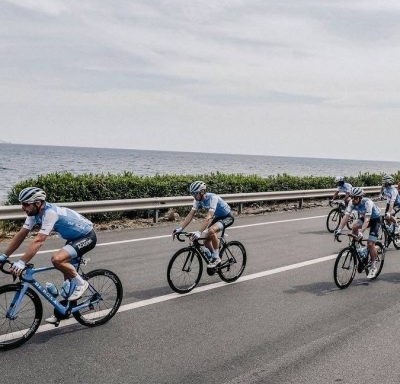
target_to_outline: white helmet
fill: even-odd
[[[37,201],[44,201],[46,198],[46,193],[41,189],[37,187],[28,187],[20,191],[18,199],[21,203],[33,203]]]
[[[385,174],[382,179],[382,183],[385,184],[390,184],[390,185],[394,183],[394,179],[391,175]]]
[[[358,187],[353,187],[351,190],[350,196],[353,197],[362,197],[364,194],[364,192],[362,188]]]
[[[191,184],[189,189],[190,193],[191,194],[195,194],[200,192],[201,191],[206,189],[206,185],[204,182],[200,181],[196,181]]]
[[[335,178],[335,183],[337,184],[344,183],[344,177],[342,176],[338,176],[336,177]]]

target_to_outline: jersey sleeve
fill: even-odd
[[[34,217],[32,216],[28,216],[25,221],[23,225],[23,228],[28,229],[30,232],[36,223]]]
[[[213,195],[210,200],[209,207],[209,211],[214,212],[215,212],[218,204],[218,197],[217,195]]]
[[[196,200],[193,201],[192,210],[193,210],[197,211],[199,208],[199,202]]]
[[[48,210],[47,212],[46,210],[42,218],[42,224],[39,233],[47,235],[51,234],[50,233],[53,229],[58,219],[58,216],[56,212],[52,210]]]
[[[374,205],[372,201],[370,200],[365,203],[366,212],[365,210],[365,216],[371,216],[372,214],[373,207]]]

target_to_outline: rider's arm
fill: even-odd
[[[18,233],[15,234],[9,245],[4,253],[8,256],[9,256],[14,253],[16,249],[17,250],[29,233],[30,232],[29,230],[25,228],[21,228]]]
[[[181,225],[182,230],[189,225],[193,218],[196,212],[196,211],[193,207],[191,210],[185,218]]]
[[[392,188],[392,192],[390,196],[390,201],[388,198],[389,208],[388,206],[388,211],[390,214],[391,215],[393,211],[395,203],[399,194],[396,188]]]
[[[200,232],[202,232],[207,229],[212,221],[212,220],[214,216],[215,211],[212,209],[211,208],[208,212],[199,229]]]
[[[363,224],[359,231],[362,232],[363,232],[368,228],[371,216],[369,215],[365,215],[364,219]]]
[[[342,230],[348,221],[351,214],[353,210],[353,205],[350,198],[350,201],[344,213],[344,215],[339,225],[338,229]]]
[[[339,191],[337,191],[339,190],[335,191],[334,195],[332,196],[331,200],[333,200],[337,199],[338,195],[339,195]]]
[[[346,211],[339,225],[338,229],[342,230],[346,224],[349,218],[350,215],[351,214]]]
[[[21,260],[27,263],[32,259],[42,246],[48,236],[44,234],[38,233],[29,245],[23,256],[22,255]]]

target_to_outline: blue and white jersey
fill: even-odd
[[[354,205],[353,204],[351,199],[346,209],[346,213],[351,214],[352,210],[359,213],[361,217],[370,216],[370,219],[380,219],[380,210],[374,203],[371,199],[364,197],[363,199],[362,197],[360,204]]]
[[[197,210],[202,209],[206,209],[210,211],[214,211],[214,217],[223,217],[228,215],[231,211],[230,206],[219,196],[213,193],[207,192],[205,195],[203,200],[201,201],[194,200],[192,209]]]
[[[387,204],[389,204],[392,202],[394,202],[394,206],[396,206],[400,205],[400,196],[398,190],[396,186],[393,185],[391,186],[384,187],[383,192],[387,199]]]
[[[341,187],[340,184],[337,189],[339,193],[348,194],[350,194],[352,187],[352,185],[348,183],[344,183]]]
[[[62,207],[46,202],[45,207],[41,215],[35,216],[28,216],[25,221],[23,227],[30,230],[36,225],[40,225],[40,229],[38,233],[49,235],[52,230],[58,233],[63,238],[67,240],[72,240],[77,239],[86,235],[93,229],[93,223],[78,213],[68,208]]]

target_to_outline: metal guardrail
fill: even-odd
[[[58,205],[71,208],[83,214],[94,213],[102,213],[141,210],[153,210],[157,213],[154,216],[156,222],[158,215],[158,210],[163,209],[172,208],[192,205],[194,199],[190,196],[182,196],[180,197],[149,198],[137,199],[111,200],[76,202],[56,203]],[[246,203],[264,201],[275,201],[298,200],[300,208],[304,199],[327,198],[331,197],[337,189],[310,190],[286,191],[248,193],[230,194],[221,194],[221,196],[227,203]],[[20,205],[14,205],[10,206],[0,206],[0,220],[7,220],[22,219],[27,216],[22,210]],[[380,192],[380,186],[372,187],[364,187],[366,194],[376,194]]]

